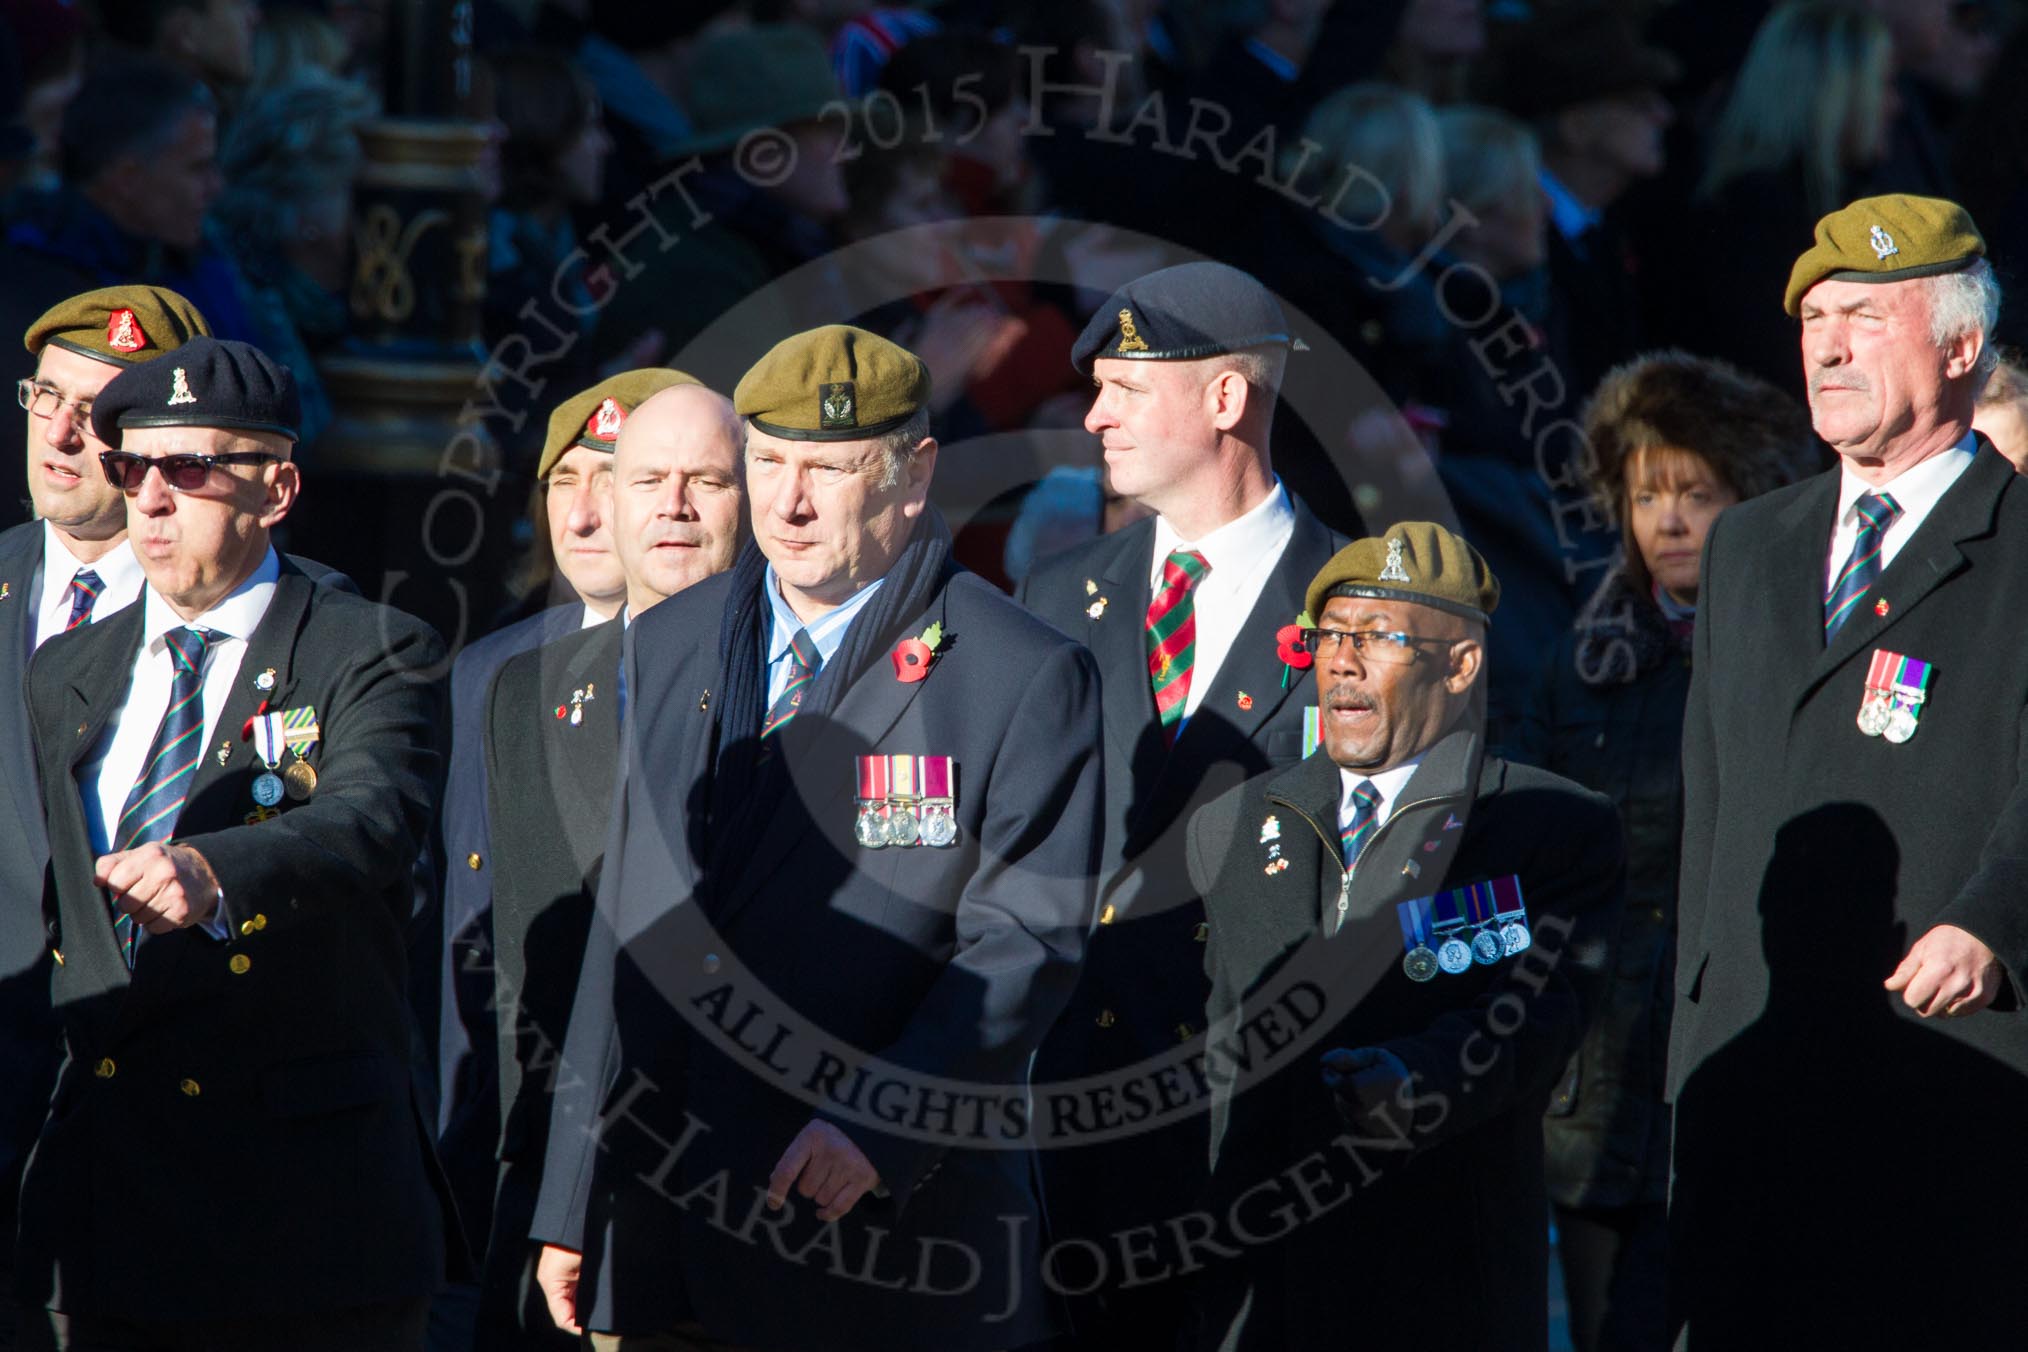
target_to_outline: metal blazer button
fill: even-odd
[[[98,1078],[109,1079],[116,1074],[116,1065],[111,1057],[101,1058],[95,1068],[95,1073]]]

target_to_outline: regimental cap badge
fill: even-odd
[[[850,429],[857,426],[857,415],[855,382],[820,383],[820,427],[824,430],[837,430]]]
[[[108,318],[107,331],[107,345],[118,352],[138,352],[148,345],[148,339],[133,310],[128,308],[121,308],[112,311]]]
[[[1899,253],[1899,248],[1891,235],[1877,223],[1870,228],[1869,243],[1878,260],[1884,260]]]
[[[1403,556],[1404,543],[1398,536],[1387,541],[1387,556],[1383,570],[1379,575],[1379,580],[1405,583],[1413,581],[1404,567]]]
[[[610,442],[615,440],[621,429],[626,417],[626,411],[610,395],[602,400],[586,423],[586,433],[599,440]]]
[[[1115,350],[1121,353],[1149,351],[1149,345],[1138,333],[1131,309],[1124,307],[1118,311],[1120,337]]]
[[[188,384],[186,369],[182,367],[175,367],[172,372],[172,390],[165,403],[170,406],[196,403],[197,399]]]

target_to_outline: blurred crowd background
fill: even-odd
[[[1817,216],[1858,195],[1897,190],[1957,198],[1981,222],[2004,287],[2028,250],[2028,124],[2015,0],[1741,0],[1720,6],[1621,0],[952,0],[903,6],[820,0],[645,5],[618,0],[0,0],[0,305],[16,330],[54,298],[118,280],[159,281],[193,298],[222,336],[249,339],[290,363],[307,393],[303,458],[320,490],[296,524],[297,541],[463,640],[557,598],[532,467],[547,408],[606,373],[669,363],[726,388],[775,336],[849,318],[918,350],[934,370],[939,436],[981,447],[941,484],[971,566],[1009,585],[1040,555],[1132,518],[1107,492],[1067,345],[1107,289],[1133,274],[1197,253],[1253,270],[1290,303],[1312,353],[1291,366],[1275,447],[1282,476],[1335,526],[1443,502],[1509,583],[1494,659],[1495,715],[1517,716],[1519,692],[1598,584],[1619,532],[1588,490],[1576,420],[1608,369],[1660,348],[1723,359],[1800,397],[1794,326],[1777,299]],[[386,190],[429,158],[415,126],[481,127],[485,149],[467,183],[478,231],[446,253],[407,252],[429,222]],[[440,486],[458,468],[486,488],[468,507],[486,528],[447,528]],[[456,592],[398,589],[400,579],[462,571]],[[415,370],[433,361],[443,383],[418,395]],[[2018,402],[2021,381],[2001,378],[1990,399]],[[2023,338],[2019,308],[2003,317],[2003,338]]]

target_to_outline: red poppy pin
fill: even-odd
[[[892,653],[896,678],[903,683],[914,683],[926,678],[943,642],[944,636],[940,622],[934,622],[917,638],[902,639]]]
[[[1283,663],[1282,688],[1287,690],[1292,672],[1307,670],[1313,665],[1314,657],[1303,645],[1302,638],[1304,630],[1314,627],[1307,610],[1298,615],[1294,623],[1282,627],[1276,632],[1277,654]]]

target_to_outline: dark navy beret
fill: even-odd
[[[1136,279],[1118,290],[1088,323],[1073,346],[1072,361],[1077,371],[1090,376],[1095,359],[1192,360],[1263,346],[1304,347],[1292,334],[1280,304],[1260,282],[1244,271],[1217,262],[1199,261],[1169,267]]]
[[[276,434],[297,441],[301,407],[294,378],[287,368],[248,343],[199,336],[158,360],[129,367],[107,384],[92,403],[92,427],[99,440],[118,449],[123,430],[156,427],[204,427]]]

